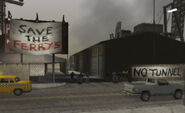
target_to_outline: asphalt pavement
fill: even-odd
[[[169,109],[175,112],[171,113],[184,113],[184,107],[182,104],[182,100],[176,100],[171,96],[162,96],[152,97],[149,102],[142,102],[139,97],[136,96],[132,97],[128,96],[124,96],[121,92],[123,88],[123,82],[118,83],[104,82],[99,83],[87,83],[79,84],[75,83],[71,84],[72,83],[67,83],[64,85],[60,86],[41,89],[33,89],[32,92],[23,94],[22,96],[15,96],[12,94],[0,94],[1,101],[0,108],[0,113],[143,113],[144,110],[147,113],[168,113]],[[175,110],[178,109],[178,112]]]

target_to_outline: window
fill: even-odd
[[[10,83],[14,83],[14,80],[13,79],[9,79]]]
[[[155,83],[155,80],[153,79],[148,79],[148,82],[153,83]]]
[[[159,79],[158,81],[158,85],[168,85],[168,82],[164,79]]]
[[[6,78],[1,78],[0,81],[0,83],[8,83],[8,79]]]

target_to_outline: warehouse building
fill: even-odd
[[[123,71],[123,68],[126,67],[139,64],[139,65],[146,64],[184,64],[185,62],[185,43],[163,36],[158,33],[148,32],[144,32],[135,34],[122,38],[114,39],[103,41],[90,47],[75,54],[71,56],[71,66],[75,71],[84,72],[89,72],[90,75],[92,75],[96,76],[100,78],[104,78],[111,74],[113,72],[118,72]]]
[[[154,25],[149,23],[142,23],[137,25],[134,27],[134,31],[135,35],[137,33],[149,32],[153,32],[154,30]],[[161,24],[155,24],[155,32],[157,32],[159,34],[163,32],[163,25]]]

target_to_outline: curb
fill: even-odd
[[[37,84],[33,83],[32,85],[32,89],[41,89],[54,88],[66,85],[66,83],[41,83]]]

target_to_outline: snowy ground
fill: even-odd
[[[85,113],[185,113],[185,106],[183,105],[177,105],[173,106],[175,105],[171,105],[169,106],[153,107],[141,108],[125,109],[121,109],[109,111],[105,110],[107,111],[103,111],[89,112],[82,112]]]

